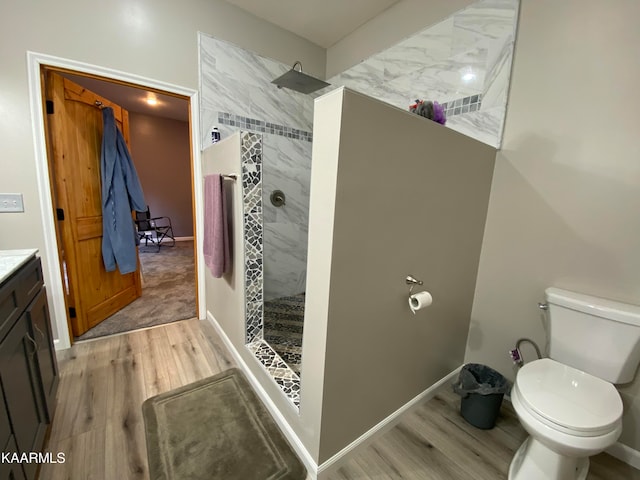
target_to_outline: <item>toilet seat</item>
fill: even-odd
[[[526,364],[518,373],[514,387],[517,391],[523,407],[542,423],[554,429],[571,435],[587,437],[603,435],[615,429],[619,424],[623,409],[621,398],[613,385],[596,377],[548,358]]]

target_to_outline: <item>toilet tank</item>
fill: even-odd
[[[550,358],[586,372],[612,383],[627,383],[632,381],[640,361],[640,306],[623,303],[555,288],[547,288],[545,292],[550,320]]]

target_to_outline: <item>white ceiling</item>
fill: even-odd
[[[400,0],[257,0],[225,0],[258,17],[296,34],[324,48],[328,48]]]

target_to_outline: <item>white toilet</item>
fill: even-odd
[[[512,404],[529,436],[515,454],[509,469],[509,480],[582,480],[586,478],[589,466],[588,457],[601,452],[616,442],[622,431],[621,419],[623,410],[622,401],[613,384],[632,382],[640,360],[640,306],[630,305],[554,288],[547,288],[546,295],[550,324],[550,357],[528,363],[518,372],[511,394]]]

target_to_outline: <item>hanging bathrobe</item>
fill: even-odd
[[[121,132],[117,128],[112,108],[107,108],[102,109],[103,117],[103,133],[101,157],[102,199],[103,227],[102,254],[106,271],[114,271],[117,265],[121,274],[133,273],[137,268],[137,253],[136,249],[137,237],[132,217],[131,210],[146,211],[146,204],[141,186],[126,144]]]

